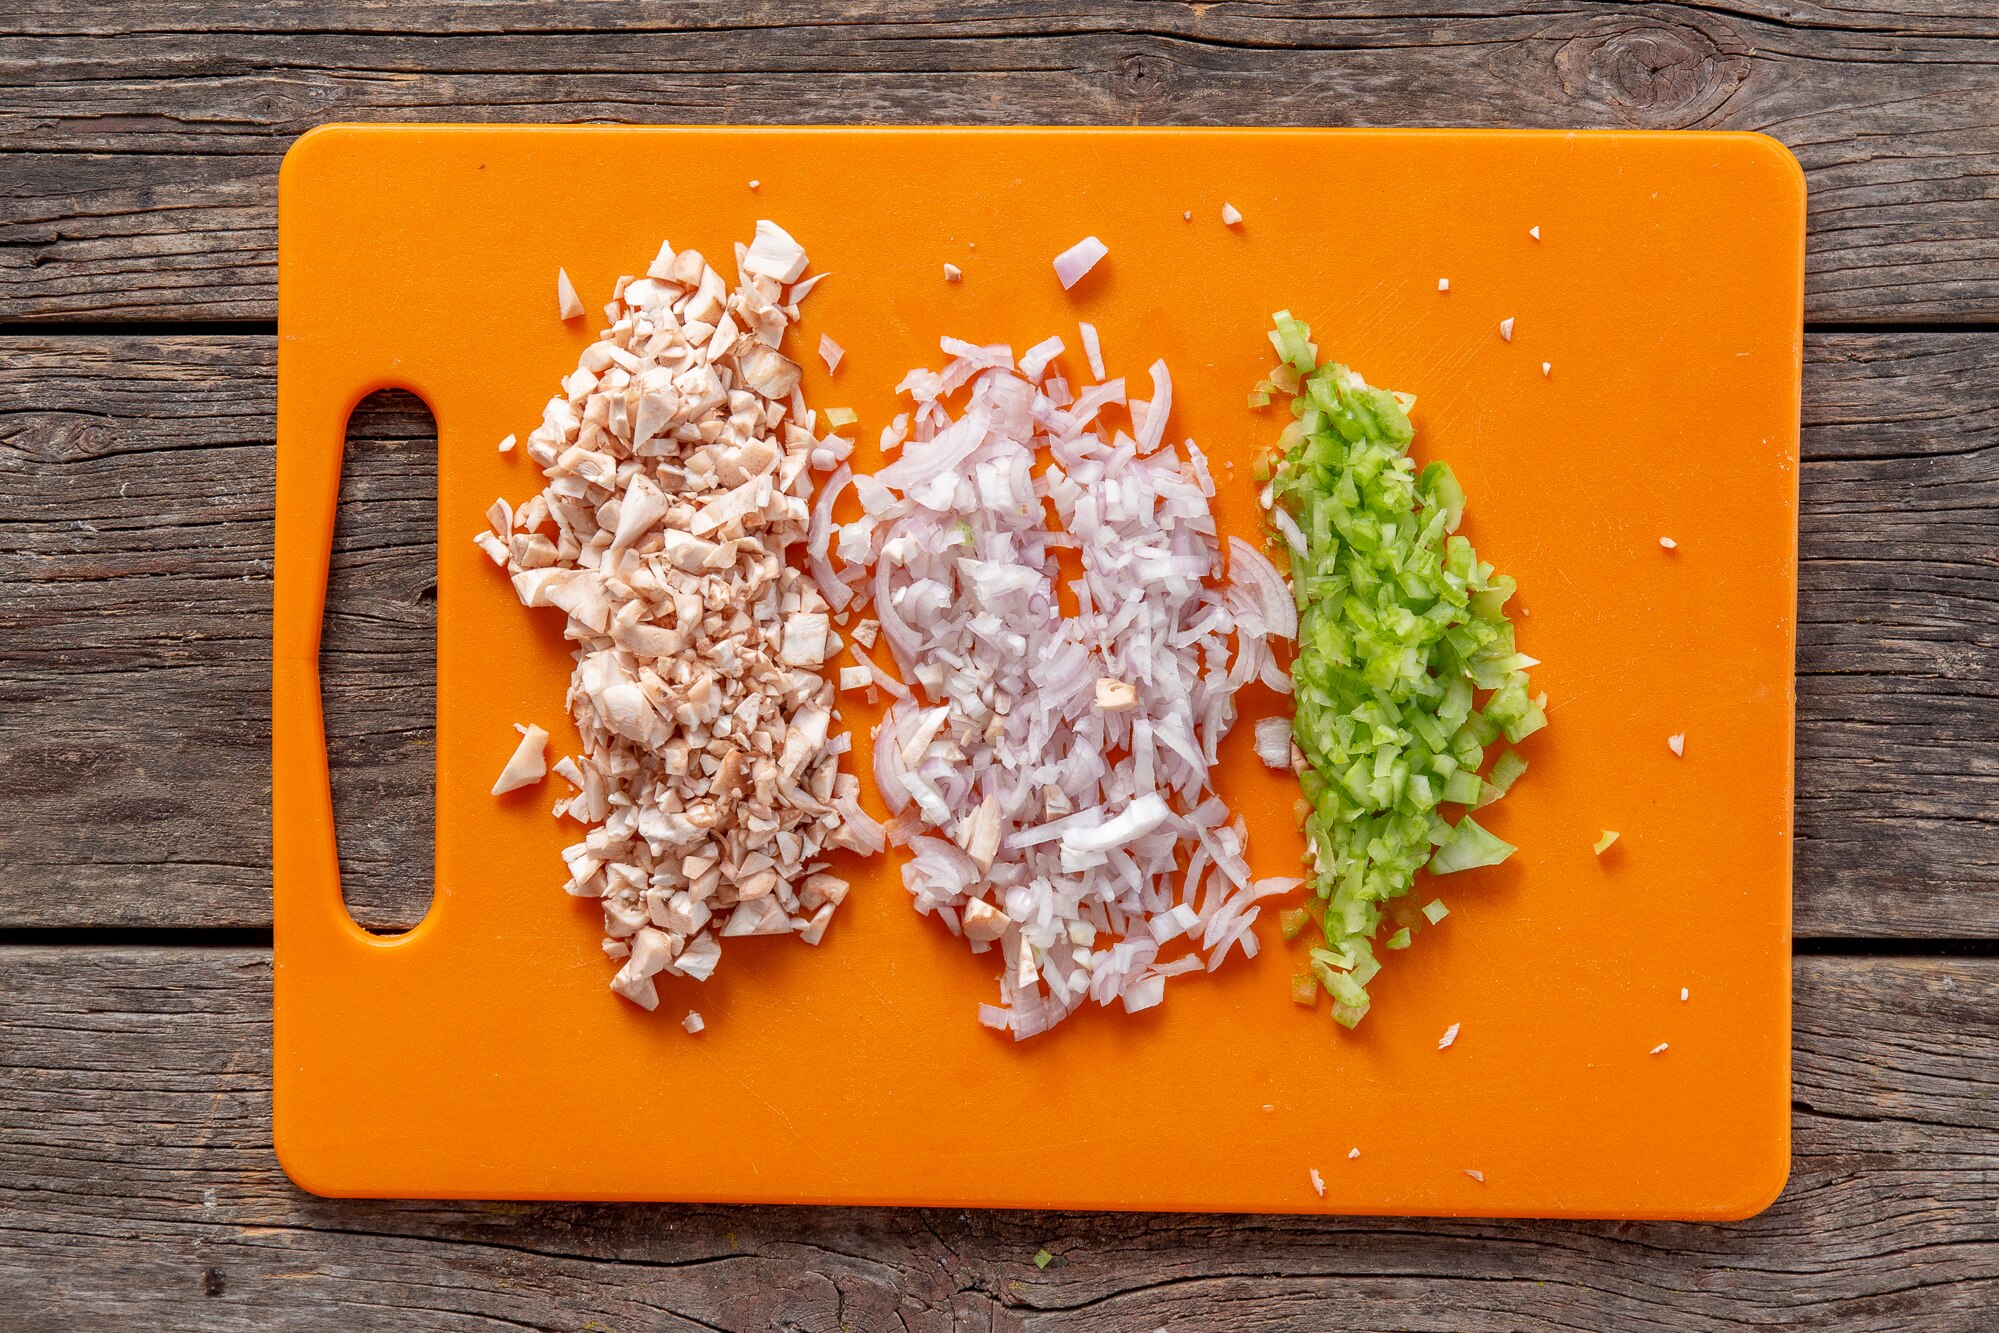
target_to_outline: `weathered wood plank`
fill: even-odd
[[[1777,3],[1614,6],[1564,0],[1524,10],[1510,1],[1217,4],[916,1],[896,7],[791,0],[559,8],[526,0],[469,7],[431,0],[221,8],[185,0],[147,0],[110,7],[30,0],[12,6],[0,44],[0,147],[10,163],[0,190],[0,319],[271,318],[274,304],[275,182],[279,154],[296,135],[323,121],[583,121],[601,123],[920,123],[1485,125],[1764,129],[1793,147],[1812,181],[1809,314],[1824,321],[1989,321],[1999,316],[1999,125],[1989,111],[1999,64],[1999,17],[1985,0],[1862,0],[1847,6]]]
[[[764,1208],[392,1203],[316,1200],[284,1180],[269,1149],[269,960],[246,950],[10,949],[0,957],[0,1306],[16,1329],[568,1329],[851,1330],[1188,1333],[1368,1328],[1697,1330],[1751,1327],[1962,1333],[1988,1328],[1999,1278],[1999,960],[1803,959],[1797,963],[1796,1162],[1787,1192],[1764,1216],[1729,1226]],[[1056,1257],[1045,1271],[1030,1260],[1044,1246]]]
[[[14,826],[0,848],[0,925],[268,925],[268,650],[272,370],[267,338],[0,339],[0,762],[0,792]],[[1834,335],[1808,339],[1802,538],[1796,929],[1811,936],[1999,937],[1999,763],[1990,741],[1999,731],[1999,335]],[[428,864],[427,655],[434,625],[429,558],[434,479],[421,410],[408,403],[374,416],[349,480],[371,503],[344,511],[325,666],[348,890],[363,919],[389,928],[420,917],[429,888],[400,867]]]

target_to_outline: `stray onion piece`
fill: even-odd
[[[1243,544],[1230,551],[1228,583],[1211,503],[1216,487],[1198,446],[1167,442],[1173,385],[1163,361],[1150,367],[1150,398],[1131,403],[1121,378],[1078,391],[1050,370],[1061,343],[1050,339],[1017,360],[1013,349],[943,338],[944,369],[913,369],[899,387],[914,400],[913,425],[893,464],[854,481],[864,512],[836,542],[821,533],[812,553],[829,601],[838,609],[870,600],[904,684],[874,738],[875,780],[894,817],[888,835],[912,853],[902,872],[916,908],[1002,963],[999,1004],[980,1006],[979,1020],[1023,1040],[1056,1025],[1088,1001],[1136,1012],[1160,1003],[1168,977],[1218,967],[1235,948],[1254,956],[1259,899],[1296,889],[1299,879],[1252,880],[1244,855],[1246,828],[1215,793],[1211,776],[1239,689],[1253,679],[1287,687],[1265,635],[1296,624],[1277,572]]]
[[[833,846],[870,854],[883,847],[882,830],[857,805],[858,778],[837,768],[849,738],[833,734],[835,690],[820,668],[842,646],[818,588],[786,559],[807,538],[811,455],[822,447],[798,389],[801,368],[782,351],[807,256],[782,228],[759,220],[753,244],[735,247],[739,282],[733,291],[700,253],[664,244],[643,278],[618,282],[605,331],[583,354],[524,447],[548,484],[519,508],[496,503],[480,544],[504,566],[523,605],[561,609],[576,661],[567,700],[583,749],[553,766],[576,793],[554,807],[589,831],[565,852],[569,894],[602,901],[606,955],[622,962],[611,989],[649,1011],[657,1005],[656,975],[707,978],[718,963],[722,937],[792,933],[816,945],[848,887],[824,857]],[[542,732],[532,728],[494,791],[539,777]]]

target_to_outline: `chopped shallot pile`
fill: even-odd
[[[583,840],[565,850],[571,895],[603,900],[606,954],[623,961],[611,988],[649,1011],[656,1006],[655,975],[709,977],[727,936],[791,933],[817,945],[848,888],[822,858],[828,847],[879,852],[884,834],[857,804],[858,778],[837,769],[850,738],[833,732],[835,690],[819,668],[843,646],[820,591],[785,558],[809,531],[810,459],[822,446],[798,389],[800,367],[780,350],[802,294],[806,254],[784,230],[760,220],[752,246],[737,245],[734,292],[698,252],[664,245],[643,279],[619,281],[602,338],[587,349],[525,446],[548,485],[516,510],[498,501],[478,542],[509,573],[522,604],[564,610],[577,664],[567,698],[584,750],[552,766],[576,791],[555,809],[589,827]]]
[[[1000,1005],[981,1005],[980,1020],[1023,1039],[1051,1028],[1089,1000],[1135,1012],[1160,1003],[1167,977],[1218,967],[1235,948],[1254,956],[1259,899],[1297,888],[1299,879],[1250,879],[1243,824],[1214,792],[1211,774],[1241,686],[1255,678],[1289,690],[1265,636],[1296,633],[1282,577],[1245,544],[1232,544],[1233,583],[1222,583],[1223,554],[1210,504],[1216,486],[1199,447],[1166,441],[1173,388],[1164,362],[1152,366],[1150,400],[1128,402],[1122,379],[1075,388],[1052,371],[1061,340],[1041,342],[1016,361],[1012,348],[943,339],[944,370],[914,369],[899,386],[915,403],[882,437],[895,460],[872,477],[837,472],[818,500],[808,547],[815,575],[835,612],[857,612],[869,601],[902,680],[893,679],[857,647],[842,684],[878,686],[895,698],[874,739],[874,770],[894,840],[913,854],[901,873],[919,912],[934,915],[976,953],[1000,952]],[[854,523],[834,525],[832,503],[851,484],[864,512]],[[1064,551],[1083,572],[1071,582],[1057,558]],[[1063,614],[1064,585],[1078,610]]]

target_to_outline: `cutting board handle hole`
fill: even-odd
[[[434,856],[437,578],[437,429],[430,408],[413,393],[391,388],[364,397],[348,418],[321,636],[320,683],[342,895],[350,917],[370,933],[393,936],[421,922],[431,905]]]

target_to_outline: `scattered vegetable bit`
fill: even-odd
[[[1079,334],[1093,378],[1100,383],[1105,380],[1105,367],[1102,355],[1098,332],[1093,324],[1081,321],[1078,326]]]
[[[1485,1176],[1482,1171],[1475,1169],[1465,1169],[1463,1173],[1474,1180],[1480,1183],[1485,1183]]]
[[[826,365],[829,375],[834,374],[844,355],[844,349],[828,335],[822,334],[818,348],[819,354]]]
[[[1039,384],[1053,360],[1065,351],[1065,344],[1059,336],[1051,336],[1030,348],[1022,355],[1017,364],[1022,375],[1031,382]]]
[[[1663,1042],[1652,1048],[1649,1054],[1653,1056],[1657,1056],[1665,1053],[1669,1048],[1667,1043]]]
[[[1603,855],[1618,839],[1620,835],[1617,831],[1603,830],[1594,845],[1595,853],[1599,856]]]
[[[1504,341],[1511,342],[1514,328],[1516,322],[1514,317],[1508,317],[1500,321],[1499,327],[1500,335]]]
[[[1688,988],[1682,987],[1679,994],[1680,1001],[1684,1003],[1688,1001],[1690,993]]]
[[[1447,1049],[1453,1045],[1459,1033],[1461,1024],[1452,1023],[1447,1028],[1437,1044],[1437,1049],[1442,1050]]]
[[[705,1029],[705,1023],[701,1015],[698,1011],[689,1010],[682,1022],[683,1029],[691,1035],[699,1033]]]
[[[1662,536],[1659,540],[1659,545],[1663,548],[1669,551],[1677,549],[1678,543],[1672,537]]]
[[[545,748],[549,734],[539,726],[531,724],[524,726],[516,723],[515,728],[522,737],[491,790],[491,794],[496,796],[539,782],[546,775]]]
[[[1320,1171],[1316,1168],[1310,1168],[1308,1173],[1310,1182],[1317,1196],[1323,1198],[1325,1194],[1325,1184]]]
[[[1282,717],[1271,717],[1257,720],[1254,731],[1256,752],[1260,760],[1267,766],[1274,769],[1287,770],[1291,767],[1292,744],[1291,721]]]
[[[1541,366],[1542,372],[1545,378],[1551,377],[1552,367],[1550,362],[1544,361]]]
[[[1529,234],[1533,239],[1537,241],[1541,240],[1541,230],[1539,226],[1535,225],[1529,229]]]
[[[1183,221],[1191,222],[1193,215],[1191,210],[1183,211]]]
[[[756,179],[751,179],[748,183],[749,189],[753,191],[760,189],[760,180]]]
[[[1684,757],[1685,733],[1678,733],[1668,737],[1667,743],[1668,747],[1676,757]]]
[[[858,415],[853,409],[842,407],[827,408],[824,414],[829,430],[837,430],[857,423],[859,419]]]
[[[1108,254],[1108,247],[1095,236],[1090,234],[1054,258],[1053,264],[1058,278],[1064,290],[1070,289]]]
[[[1224,202],[1221,211],[1221,219],[1226,226],[1233,226],[1239,224],[1243,218],[1242,213],[1230,203]]]
[[[1312,970],[1333,997],[1335,1018],[1351,1028],[1366,1012],[1383,904],[1408,892],[1421,868],[1440,874],[1499,863],[1515,850],[1467,815],[1453,823],[1443,817],[1443,805],[1479,805],[1492,786],[1478,776],[1490,746],[1502,735],[1516,744],[1546,724],[1545,704],[1528,696],[1527,657],[1519,652],[1504,608],[1515,584],[1483,562],[1457,529],[1466,497],[1447,465],[1437,461],[1420,470],[1409,456],[1411,398],[1373,388],[1344,365],[1320,365],[1308,326],[1279,311],[1271,337],[1287,377],[1297,376],[1278,472],[1271,482],[1272,520],[1286,538],[1299,621],[1293,732],[1306,766],[1299,779],[1313,810],[1304,821],[1326,948],[1314,951]],[[1424,912],[1434,925],[1446,912],[1438,901]],[[1509,785],[1520,773],[1494,773]]]
[[[1037,1269],[1045,1269],[1053,1259],[1053,1255],[1046,1249],[1042,1248],[1037,1251],[1033,1257],[1033,1262]]]
[[[1406,949],[1411,944],[1413,937],[1411,927],[1405,926],[1397,930],[1388,940],[1385,947],[1394,950]]]
[[[497,447],[498,452],[503,453],[511,452],[515,448],[517,441],[515,434],[508,434],[499,443]]]
[[[565,322],[581,317],[584,313],[584,306],[565,269],[559,268],[557,282],[558,307],[560,319]]]
[[[1359,1158],[1361,1154],[1361,1150],[1357,1147],[1352,1147],[1347,1155],[1349,1160],[1354,1160]]]
[[[1479,809],[1491,804],[1502,798],[1528,767],[1528,762],[1515,751],[1510,749],[1500,755],[1485,780],[1484,789],[1472,809]]]
[[[1450,289],[1450,280],[1447,278],[1439,278],[1437,286],[1437,290],[1441,293],[1448,293]]]
[[[1283,910],[1279,914],[1280,931],[1284,939],[1291,940],[1296,938],[1310,919],[1308,912],[1303,907]]]
[[[1317,980],[1310,972],[1293,975],[1291,979],[1291,997],[1294,1003],[1307,1007],[1315,1007],[1320,990]]]
[[[948,282],[955,283],[960,281],[962,277],[962,270],[955,264],[947,262],[942,265],[944,278]]]

